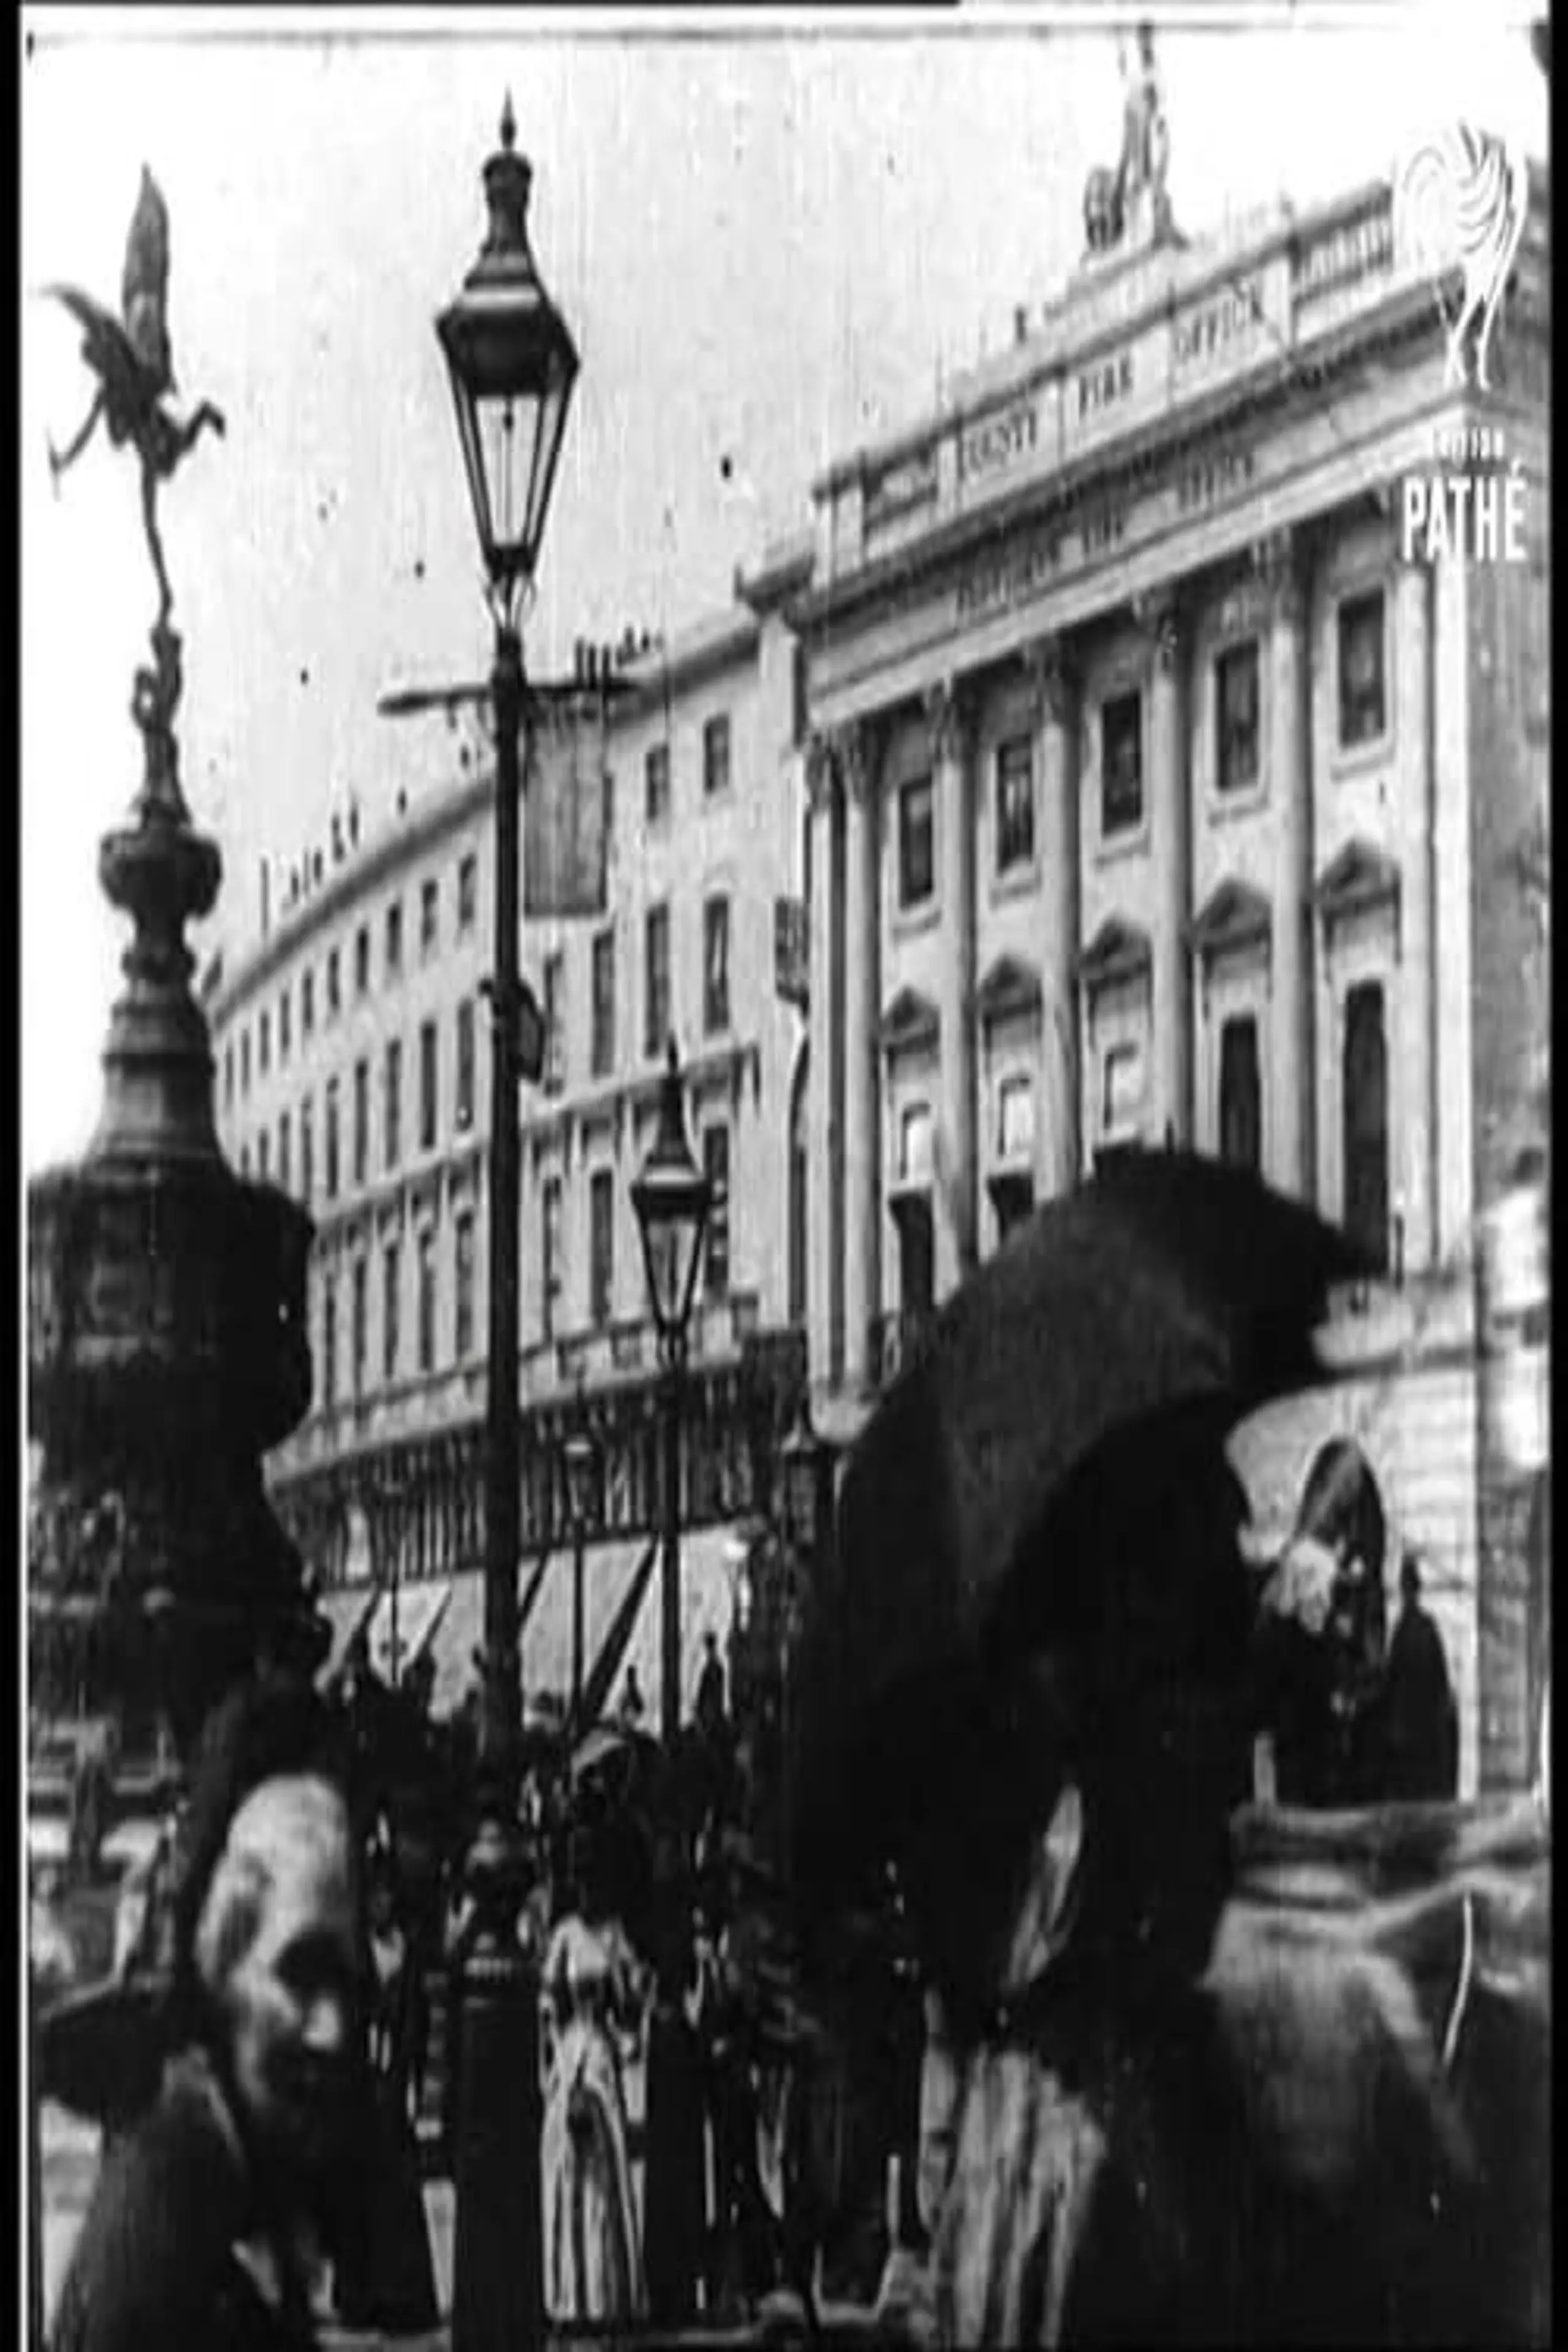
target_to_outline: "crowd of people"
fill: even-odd
[[[116,1971],[162,1970],[173,1988],[174,2056],[152,2109],[113,2139],[58,2309],[54,2352],[115,2352],[121,2344],[203,2341],[302,2351],[319,2317],[397,2334],[435,2326],[438,2296],[422,2184],[433,2133],[450,2164],[462,2130],[461,1987],[477,1920],[463,1873],[473,1813],[476,1708],[437,1727],[423,1664],[389,1689],[357,1643],[325,1695],[267,1675],[236,1696],[210,1727],[182,1818],[169,1821],[125,1904]],[[795,2041],[781,2026],[773,1878],[757,1841],[752,1727],[726,1706],[725,1668],[710,1636],[689,1720],[670,1757],[641,1730],[641,1696],[629,1674],[614,1724],[531,1740],[520,1801],[532,1875],[520,1926],[540,1984],[543,2294],[552,2320],[677,2326],[702,2315],[737,2315],[807,2275],[899,2322],[900,2276],[947,2277],[949,2334],[963,2325],[964,2264],[942,2272],[941,2241],[966,2214],[967,2136],[992,2153],[1007,2031],[967,2014],[962,1983],[846,1946],[836,1964],[846,2011],[835,2046]],[[1342,1464],[1308,1496],[1279,1572],[1277,1651],[1265,1661],[1281,1800],[1320,1805],[1453,1794],[1453,1693],[1414,1556],[1403,1560],[1399,1622],[1384,1639],[1381,1517]],[[1084,1811],[1107,1801],[1066,1782],[1012,1928],[1003,1981],[1045,1980],[1067,1929],[1082,1937]],[[1159,1865],[1188,1908],[1203,1873],[1173,1848]],[[990,2190],[974,2190],[973,2231],[998,2228]],[[437,2042],[432,1990],[445,1986],[445,2041]]]
[[[644,1707],[634,1668],[627,1669],[614,1723],[581,1738],[568,1721],[529,1740],[520,1809],[532,1874],[520,1927],[540,1980],[545,2302],[561,2320],[679,2319],[744,2301],[777,2273],[774,2229],[759,2175],[754,1983],[745,1966],[747,1743],[726,1706],[725,1667],[710,1633],[677,1758],[667,1759],[641,1728]],[[405,2259],[426,2231],[416,2196],[421,2130],[437,2135],[437,2162],[452,2163],[462,2126],[461,1986],[479,1919],[463,1874],[472,1796],[474,1709],[444,1728],[430,1723],[428,1677],[417,1667],[389,1690],[357,1642],[330,1691],[365,1822],[368,1940],[367,2056],[380,2111],[377,2134],[397,2211],[398,2276],[377,2275],[374,2262],[340,2270],[336,2311],[346,2323],[410,2327],[427,2324],[426,2263]],[[432,1987],[445,1985],[443,2039],[434,2046]],[[634,2082],[644,2080],[640,2147]]]

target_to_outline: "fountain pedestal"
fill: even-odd
[[[310,1218],[279,1191],[238,1179],[221,1156],[213,1115],[213,1061],[205,1019],[193,994],[184,925],[212,909],[222,873],[217,846],[194,828],[180,788],[174,715],[181,688],[179,640],[163,620],[153,633],[154,667],[139,671],[132,712],[145,745],[144,780],[125,823],[100,844],[100,885],[133,925],[105,1052],[103,1114],[82,1161],[52,1170],[28,1185],[28,1430],[42,1448],[28,1557],[30,1699],[45,1722],[84,1713],[109,1717],[126,1763],[149,1755],[165,1725],[183,1762],[208,1710],[263,1654],[304,1663],[320,1654],[324,1630],[304,1596],[300,1559],[268,1508],[260,1460],[304,1415],[310,1388],[305,1305]]]

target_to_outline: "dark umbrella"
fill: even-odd
[[[1173,1484],[1171,1445],[1217,1465],[1219,1433],[1268,1398],[1310,1383],[1317,1375],[1310,1340],[1331,1284],[1367,1271],[1346,1238],[1246,1171],[1183,1152],[1121,1154],[1074,1192],[1047,1204],[943,1307],[923,1354],[889,1391],[854,1450],[841,1496],[835,1560],[816,1600],[802,1675],[798,1862],[816,1901],[826,1897],[836,1859],[867,1862],[869,1820],[900,1774],[921,1769],[960,1738],[962,1718],[992,1706],[993,1667],[1061,1642],[1106,1653],[1117,1644],[1094,1546],[1077,1524],[1042,1549],[1041,1533],[1096,1455],[1163,1423],[1166,1485]],[[1142,1561],[1121,1563],[1121,1616],[1138,1615]],[[1116,1480],[1134,1489],[1153,1436],[1125,1452]]]

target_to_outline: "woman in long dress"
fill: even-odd
[[[627,1939],[589,1870],[576,1905],[560,1920],[550,1941],[543,1985],[553,2024],[553,2046],[543,2125],[545,2302],[556,2320],[611,2320],[640,2317],[645,2308],[644,2280],[627,2143],[627,2120],[616,2032],[634,2023],[638,2009],[638,1970]]]

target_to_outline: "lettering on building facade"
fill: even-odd
[[[1173,331],[1173,364],[1178,371],[1208,361],[1255,331],[1262,316],[1262,278],[1256,271],[1234,281],[1218,297],[1176,319]]]
[[[973,620],[991,612],[1026,602],[1052,581],[1061,562],[1061,533],[1053,529],[1033,538],[1016,552],[998,557],[989,557],[959,583],[956,595],[956,617],[961,623]]]
[[[1291,292],[1298,304],[1318,299],[1369,275],[1391,268],[1394,252],[1394,221],[1391,203],[1343,222],[1303,248],[1294,258]]]
[[[1255,459],[1251,450],[1224,451],[1184,467],[1177,479],[1177,510],[1184,515],[1205,509],[1248,487],[1255,478]]]
[[[1079,415],[1080,419],[1098,414],[1131,394],[1133,379],[1131,352],[1124,352],[1079,373]]]
[[[959,472],[962,480],[971,480],[1008,469],[1037,448],[1039,427],[1037,408],[1033,399],[1026,399],[994,414],[964,429],[959,440]]]

